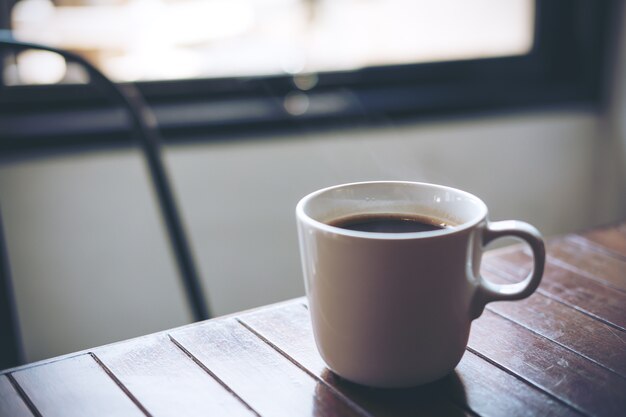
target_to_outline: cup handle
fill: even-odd
[[[473,302],[473,315],[475,319],[480,316],[486,304],[493,301],[509,301],[522,299],[531,295],[539,285],[543,275],[545,263],[545,247],[543,239],[540,233],[533,225],[520,221],[511,220],[488,223],[482,230],[482,247],[495,240],[507,236],[516,237],[526,242],[531,248],[533,255],[533,269],[524,280],[513,284],[498,284],[488,281],[480,275]]]

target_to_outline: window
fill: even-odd
[[[136,81],[154,110],[168,141],[192,137],[219,137],[222,133],[259,134],[263,129],[315,127],[329,123],[359,124],[470,110],[501,109],[576,101],[597,102],[611,2],[575,1],[490,0],[228,0],[32,0],[20,0],[13,5],[10,23],[18,38],[52,44],[85,54],[115,81]],[[85,85],[85,73],[55,56],[30,52],[4,55],[3,87],[0,96],[0,150],[100,141],[127,142],[124,116],[105,102],[96,89]],[[0,0],[6,11],[11,0]]]
[[[87,57],[111,78],[120,81],[139,81],[164,79],[251,76],[344,71],[376,66],[522,55],[530,51],[533,41],[534,3],[530,0],[438,0],[136,0],[97,2],[86,0],[56,0],[19,0],[13,8],[11,22],[16,38],[55,46],[74,51]],[[29,51],[17,59],[18,70],[5,72],[5,82],[10,84],[61,81],[65,75],[62,63],[56,64],[48,54]]]

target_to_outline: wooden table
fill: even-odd
[[[341,416],[490,415],[497,416],[575,415],[626,416],[626,223],[618,226],[565,236],[550,241],[545,277],[536,294],[520,302],[492,303],[473,324],[468,349],[454,373],[431,385],[404,390],[376,390],[342,381],[327,370],[315,348],[307,308],[303,298],[65,356],[5,371],[0,376],[0,416],[90,416],[107,415],[298,416],[302,415]],[[490,252],[485,258],[483,270],[488,279],[509,283],[522,277],[531,260],[523,247],[511,247]]]

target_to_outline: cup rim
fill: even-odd
[[[346,236],[360,238],[384,240],[398,240],[423,239],[451,235],[472,228],[487,218],[488,209],[486,205],[481,199],[470,193],[456,188],[432,183],[407,181],[362,181],[335,185],[314,191],[303,197],[298,203],[296,207],[296,215],[299,220],[313,227],[329,233]],[[335,189],[363,185],[369,184],[399,184],[419,186],[439,189],[457,193],[475,203],[480,207],[480,214],[468,221],[455,226],[439,230],[423,232],[397,233],[356,231],[333,226],[317,220],[308,215],[305,211],[305,207],[309,201],[322,194]]]

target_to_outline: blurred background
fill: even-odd
[[[533,223],[548,237],[626,218],[626,15],[623,1],[459,0],[18,0],[0,0],[1,28],[11,29],[16,38],[55,46],[81,54],[116,82],[136,84],[155,113],[164,135],[166,162],[213,316],[304,295],[293,210],[298,200],[313,190],[345,182],[391,179],[440,183],[473,192],[489,205],[491,220],[518,219]],[[85,69],[50,52],[1,50],[2,80],[0,91],[0,207],[20,331],[28,362],[181,325],[192,320],[140,151],[136,148],[125,113],[92,84]]]

